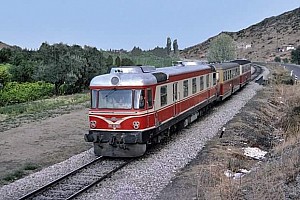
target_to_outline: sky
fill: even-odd
[[[157,46],[166,47],[167,36],[178,41],[179,49],[183,49],[203,42],[209,38],[218,34],[223,31],[238,31],[257,23],[268,17],[279,15],[283,13],[300,7],[300,0],[294,0],[175,0],[0,0],[1,19],[0,22],[0,41],[10,45],[16,45],[23,48],[34,49],[38,49],[43,42],[50,44],[59,43],[61,42],[70,45],[77,44],[82,46],[86,45],[105,50],[114,49],[124,49],[130,51],[135,46],[139,47],[145,50],[153,49]]]

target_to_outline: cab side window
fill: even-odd
[[[153,105],[152,93],[152,89],[149,89],[148,87],[147,92],[147,96],[148,108],[151,108]]]

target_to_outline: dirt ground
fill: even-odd
[[[72,111],[68,114],[63,115],[34,122],[23,124],[19,127],[10,129],[6,131],[0,132],[0,170],[1,184],[8,183],[2,179],[5,179],[11,175],[19,176],[18,173],[26,173],[24,175],[59,162],[88,149],[92,146],[84,141],[83,135],[88,131],[88,119],[87,117],[88,109],[82,108],[79,110]],[[32,166],[33,171],[23,169],[30,166]]]
[[[192,162],[181,171],[177,173],[176,177],[161,193],[157,199],[161,200],[186,199],[245,199],[300,199],[300,156],[300,146],[299,138],[293,136],[289,139],[286,139],[280,126],[282,123],[281,119],[287,120],[286,117],[280,118],[286,115],[286,109],[284,109],[284,96],[274,95],[275,88],[268,86],[261,91],[252,99],[245,106],[233,119],[226,124],[226,129],[221,139],[220,134],[216,136],[206,144],[204,148]],[[244,148],[249,147],[258,148],[269,153],[262,159],[255,159],[244,155]],[[233,175],[238,173],[242,176],[230,177],[226,176],[224,172],[229,172]],[[299,118],[299,112],[297,117],[297,115],[292,118]],[[247,170],[246,174],[241,172]]]

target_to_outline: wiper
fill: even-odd
[[[118,89],[115,88],[111,91],[106,95],[105,94],[105,98],[106,98],[112,94]]]

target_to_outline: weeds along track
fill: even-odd
[[[118,171],[133,161],[135,159],[110,159],[102,157],[98,157],[98,158],[84,165],[61,177],[53,181],[48,184],[41,187],[23,196],[18,200],[37,199],[57,199],[55,200],[64,199],[72,199],[78,196],[92,187],[111,177],[114,173]]]

